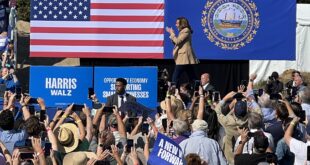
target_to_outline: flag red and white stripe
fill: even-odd
[[[31,20],[30,53],[30,57],[66,57],[89,58],[143,58],[162,59],[164,55],[164,0],[91,0],[90,21],[51,21]]]

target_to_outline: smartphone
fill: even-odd
[[[30,98],[30,99],[28,103],[29,104],[38,104],[37,98]]]
[[[149,131],[149,124],[145,123],[143,123],[142,126],[142,135],[147,135]]]
[[[258,89],[258,96],[262,96],[264,92],[264,89],[260,89],[262,88]]]
[[[35,107],[31,105],[29,105],[28,108],[29,108],[29,112],[31,115],[35,115]]]
[[[301,110],[299,114],[300,120],[298,121],[302,123],[305,122],[306,118],[306,114],[304,110]]]
[[[131,152],[131,147],[133,147],[134,141],[133,143],[133,139],[127,139],[127,141],[126,152],[129,153]]]
[[[88,98],[91,99],[92,99],[91,96],[94,95],[94,88],[88,88]]]
[[[40,122],[44,122],[44,121],[46,118],[46,110],[40,110]]]
[[[16,96],[15,96],[17,100],[20,100],[21,99],[22,89],[21,87],[16,87],[15,90]]]
[[[113,113],[113,111],[114,107],[112,106],[106,106],[103,108],[103,112],[109,113]]]
[[[138,118],[129,117],[128,120],[129,125],[130,124],[134,124],[134,121]]]
[[[163,111],[162,110],[160,106],[157,106],[157,112],[158,114],[162,114]]]
[[[93,109],[98,109],[102,108],[102,104],[100,103],[93,103]]]
[[[194,85],[194,91],[199,91],[199,87],[201,84],[200,80],[195,80]]]
[[[97,160],[94,165],[109,165],[110,163],[110,161],[108,160]]]
[[[62,111],[59,116],[61,117],[64,113],[64,111]]]
[[[34,152],[21,152],[20,154],[20,158],[23,160],[31,159],[35,158],[33,156]]]
[[[74,112],[78,112],[82,111],[82,110],[84,107],[84,105],[76,104],[74,104],[72,109]]]
[[[52,147],[50,142],[46,142],[44,148],[44,152],[45,156],[49,156],[50,155],[50,151]]]
[[[246,88],[248,85],[248,81],[246,80],[241,80],[241,85],[245,86]]]
[[[165,131],[166,131],[167,127],[167,119],[162,119],[162,125]]]
[[[281,99],[281,95],[277,93],[273,94],[270,94],[270,100],[277,100]]]
[[[213,102],[216,102],[220,100],[219,96],[219,92],[218,91],[214,91],[216,92],[213,92]]]
[[[255,133],[251,132],[248,132],[248,137],[254,137]]]

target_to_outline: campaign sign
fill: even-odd
[[[151,108],[155,108],[157,104],[157,67],[143,67],[95,67],[94,72],[94,88],[97,98],[102,102],[106,102],[106,98],[111,95],[115,94],[115,83],[117,78],[123,78],[127,80],[126,92],[130,94],[135,97],[136,97],[137,101],[147,107]]]
[[[156,140],[154,144],[154,147],[149,157],[148,164],[153,165],[158,165],[156,164],[165,165],[181,165],[185,164],[184,161],[183,157],[183,153],[181,149],[178,144],[168,137],[162,134],[158,133],[157,139]]]
[[[91,106],[91,102],[88,98],[88,88],[92,86],[93,75],[93,71],[91,67],[67,67],[45,66],[31,66],[30,71],[30,95],[33,97],[42,97],[45,101],[46,106],[66,106],[71,103],[80,104],[86,103],[89,106]]]

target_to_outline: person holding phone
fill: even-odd
[[[291,152],[295,155],[295,160],[294,164],[309,164],[310,156],[310,140],[308,137],[306,142],[301,141],[294,138],[293,135],[296,126],[299,122],[300,118],[296,117],[294,117],[289,126],[285,132],[284,138],[285,142],[289,147]]]
[[[179,34],[177,37],[174,31],[171,27],[166,27],[166,31],[168,32],[170,36],[169,37],[174,45],[173,51],[173,55],[176,65],[175,69],[174,70],[172,78],[172,82],[175,82],[177,87],[179,87],[180,83],[179,81],[180,77],[184,71],[186,73],[188,77],[190,82],[192,82],[196,80],[195,71],[194,67],[199,63],[199,61],[196,57],[194,51],[192,47],[192,36],[193,30],[192,30],[188,20],[184,17],[178,17],[175,25],[179,32]]]
[[[106,106],[112,107],[110,106],[116,105],[117,107],[121,107],[124,103],[128,101],[129,102],[136,102],[136,98],[133,96],[127,93],[126,94],[126,90],[127,80],[123,78],[117,78],[116,80],[115,87],[116,93],[112,95],[107,97],[107,101]]]
[[[13,93],[15,93],[15,89],[19,84],[19,82],[16,75],[15,74],[15,70],[13,69],[9,69],[4,67],[3,69],[2,67],[1,74],[2,74],[0,80],[0,84],[4,84],[6,85],[6,89],[12,92]]]

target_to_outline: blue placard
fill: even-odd
[[[97,98],[102,102],[106,102],[106,98],[111,95],[115,94],[115,80],[120,77],[125,78],[127,82],[126,92],[136,97],[137,101],[138,102],[150,108],[155,108],[157,104],[157,67],[95,67],[94,72],[94,87]]]
[[[154,147],[149,157],[148,164],[153,165],[158,165],[156,164],[165,165],[181,165],[185,164],[184,162],[182,148],[181,150],[180,146],[171,139],[168,137],[160,133],[158,133],[157,138],[154,144]]]
[[[165,4],[165,26],[173,27],[177,34],[177,30],[175,26],[177,17],[187,17],[193,31],[192,38],[192,43],[194,51],[198,59],[242,60],[295,60],[296,34],[296,0],[270,0],[266,1],[260,0],[201,0],[197,1],[187,0],[167,0]],[[172,51],[174,47],[169,38],[169,34],[165,32],[165,58],[172,58]]]
[[[71,67],[41,66],[31,66],[30,71],[30,95],[33,97],[42,97],[45,101],[46,106],[50,106],[53,107],[58,106],[62,107],[72,103],[81,104],[85,103],[89,106],[91,106],[91,102],[88,98],[88,88],[92,87],[93,75],[93,71],[91,67]]]

